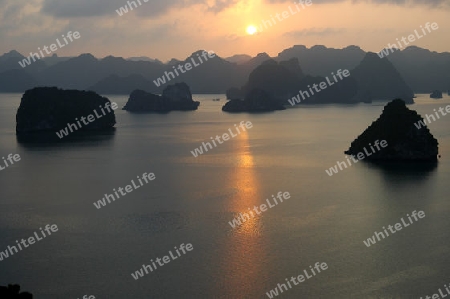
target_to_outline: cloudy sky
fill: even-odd
[[[0,0],[0,54],[15,49],[27,56],[32,51],[36,52],[38,47],[49,46],[59,37],[69,31],[80,31],[81,38],[55,52],[60,56],[74,56],[83,53],[91,53],[100,58],[108,55],[128,57],[133,56],[147,56],[165,61],[171,58],[183,59],[199,49],[211,50],[223,57],[239,54],[255,55],[263,51],[274,57],[284,49],[299,44],[309,47],[318,44],[337,49],[356,44],[366,51],[379,51],[389,43],[395,43],[396,39],[413,33],[428,22],[436,22],[440,28],[411,44],[440,52],[450,51],[450,0],[312,0],[312,5],[302,7],[298,2],[281,0],[139,0],[138,7],[121,16],[115,11],[128,4],[126,0]],[[247,31],[252,24],[259,31],[251,35]],[[272,26],[267,22],[272,20]]]

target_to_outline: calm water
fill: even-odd
[[[441,159],[437,168],[427,171],[387,170],[361,162],[330,177],[324,171],[342,159],[349,143],[380,115],[383,105],[374,105],[301,107],[268,114],[224,114],[220,109],[225,101],[212,102],[218,95],[195,96],[202,103],[198,111],[161,114],[131,114],[121,110],[116,111],[117,129],[114,135],[92,137],[84,141],[47,145],[18,143],[15,134],[15,115],[21,95],[4,93],[0,98],[0,155],[19,153],[23,160],[0,172],[0,251],[22,238],[27,238],[47,224],[58,224],[59,232],[0,262],[0,285],[18,283],[38,299],[80,298],[85,294],[109,299],[147,298],[268,298],[265,293],[292,276],[297,276],[316,262],[327,262],[329,269],[281,294],[278,298],[417,298],[435,293],[450,281],[450,205],[449,201],[450,157],[450,115],[428,125],[440,144]],[[278,191],[289,191],[292,197],[235,230],[228,224],[237,214],[262,203]],[[155,172],[156,180],[99,210],[92,204],[114,188],[123,187],[143,172]],[[193,243],[194,250],[138,280],[130,275],[152,259],[163,256],[180,243]],[[427,217],[368,248],[362,242],[385,226],[396,223],[414,210],[423,210]],[[212,136],[221,135],[244,119],[251,121],[254,127],[195,159],[190,152]],[[450,103],[450,97],[435,101],[420,95],[410,108],[424,114]],[[127,97],[110,96],[122,108]]]

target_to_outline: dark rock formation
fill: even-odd
[[[20,293],[20,286],[18,285],[13,285],[9,284],[8,287],[2,286],[0,286],[0,298],[5,299],[32,299],[33,297],[32,293],[24,292]]]
[[[312,76],[320,76],[322,77],[327,76],[339,69],[346,69],[350,70],[356,67],[363,59],[366,53],[357,46],[351,46],[341,49],[336,49],[324,47],[319,45],[308,48],[303,45],[297,45],[284,50],[278,54],[277,60],[287,60],[295,56],[300,61],[303,72]]]
[[[134,90],[131,94],[126,104],[123,108],[123,110],[134,112],[166,112],[170,111],[170,105],[169,101],[165,101],[161,96],[146,92],[142,90]]]
[[[315,84],[318,85],[322,82],[326,83],[328,78],[320,77],[305,76],[296,57],[287,61],[282,61],[278,63],[273,60],[268,60],[259,66],[250,74],[248,82],[241,90],[245,95],[255,89],[261,89],[272,95],[277,102],[283,105],[295,105],[295,103],[308,104],[339,103],[355,103],[354,98],[357,92],[357,82],[351,75],[347,78],[345,77],[341,80],[327,85],[326,89],[310,92],[310,88]],[[298,97],[301,92],[305,92],[303,97],[301,102]],[[294,104],[290,103],[294,100]]]
[[[429,91],[434,89],[445,90],[449,87],[448,71],[450,70],[450,53],[446,52],[440,53],[426,49],[420,48],[416,46],[410,46],[400,51],[395,51],[387,57],[393,64],[402,76],[407,84],[414,89],[415,94],[429,93]]]
[[[114,110],[110,108],[110,113],[104,107],[108,105],[111,106],[111,102],[106,98],[99,95],[91,91],[65,90],[59,89],[55,87],[39,87],[26,91],[22,97],[21,102],[16,115],[16,130],[17,134],[23,133],[40,132],[55,132],[67,127],[70,124],[75,124],[77,119],[81,122],[81,117],[86,117],[97,114],[94,121],[90,122],[86,125],[81,123],[81,129],[78,125],[78,131],[95,131],[112,129],[116,122],[115,117]],[[103,107],[105,113],[101,112]]]
[[[196,110],[200,103],[195,101],[193,101],[191,92],[189,86],[185,83],[176,83],[173,85],[169,85],[163,90],[162,97],[168,100],[172,107],[172,110]]]
[[[287,109],[271,96],[271,94],[261,89],[254,89],[249,93],[248,93],[244,100],[235,99],[228,102],[222,107],[222,110],[228,112],[266,112],[278,110],[282,110]]]
[[[367,98],[363,98],[356,100],[355,96],[358,91],[358,85],[355,79],[351,75],[348,77],[344,77],[341,81],[338,77],[336,82],[330,74],[330,76],[325,77],[317,77],[307,76],[302,80],[300,81],[298,90],[297,99],[300,99],[300,91],[303,92],[305,98],[301,97],[301,104],[327,104],[331,103],[348,104],[354,104],[360,102],[366,102]],[[313,89],[314,84],[318,85],[322,83],[324,81],[327,87],[323,90],[319,88],[319,92],[313,90],[314,94],[310,92],[310,88]],[[305,92],[308,92],[309,97],[305,96]],[[294,101],[292,96],[290,102]]]
[[[244,100],[238,99],[231,99],[233,100],[229,100],[222,108],[222,111],[231,112],[244,112],[248,111],[247,103],[244,102]]]
[[[243,99],[250,92],[255,89],[261,89],[271,94],[279,101],[281,102],[287,99],[292,94],[296,94],[300,80],[305,77],[296,57],[292,59],[278,63],[274,60],[270,59],[265,61],[260,65],[258,66],[250,73],[247,84],[241,88],[232,87],[226,91],[227,99],[233,100],[236,99]]]
[[[386,140],[388,145],[380,150],[367,157],[366,160],[379,161],[422,161],[433,162],[437,161],[438,149],[438,142],[432,135],[427,127],[423,125],[419,130],[415,125],[418,121],[423,121],[422,117],[415,111],[409,110],[406,106],[404,100],[396,99],[386,105],[380,117],[374,122],[356,139],[351,143],[351,147],[345,153],[348,155],[356,155],[361,152],[366,148],[369,152],[373,152],[368,148],[377,140]]]
[[[230,62],[232,63],[241,64],[249,61],[253,58],[251,56],[244,54],[237,54],[230,57],[225,58],[225,60]]]
[[[38,82],[30,86],[24,86],[19,82],[14,83],[22,88],[20,92],[38,86],[56,86],[60,88],[85,90],[92,86],[96,92],[104,94],[124,93],[123,88],[133,87],[127,94],[136,89],[141,89],[150,92],[160,94],[165,86],[158,87],[152,82],[160,77],[165,78],[165,72],[174,72],[173,66],[183,65],[187,62],[192,63],[191,58],[197,59],[198,51],[183,60],[172,60],[168,65],[156,60],[139,58],[135,61],[111,56],[102,59],[98,59],[88,54],[83,54],[78,57],[59,57],[55,55],[35,61],[30,60],[31,64],[22,69],[18,62],[28,58],[15,51],[0,56],[0,74],[6,71],[14,70],[23,70],[32,77],[24,77],[25,82]],[[445,90],[449,89],[448,71],[450,67],[450,52],[439,53],[412,46],[400,51],[395,51],[385,58],[393,63],[407,84],[417,93],[427,93],[434,89]],[[205,93],[209,94],[224,93],[228,87],[235,86],[240,87],[244,85],[250,73],[259,65],[272,57],[262,52],[255,57],[242,56],[242,63],[236,64],[216,56],[205,63],[174,79],[169,83],[180,82],[186,82],[194,93]],[[311,75],[325,77],[339,69],[353,70],[362,60],[366,53],[357,46],[352,46],[342,49],[333,49],[320,46],[308,47],[298,45],[283,51],[274,59],[278,61],[287,61],[294,57],[299,59],[303,73]],[[0,92],[10,92],[9,83],[0,84]],[[134,74],[142,76],[134,86],[130,76]],[[152,83],[144,86],[143,78]],[[119,80],[109,77],[112,75],[120,76]],[[1,76],[8,82],[7,73]],[[118,85],[113,84],[117,81]]]
[[[430,98],[438,99],[443,98],[442,92],[439,90],[435,90],[430,94]]]
[[[18,92],[22,92],[25,90],[33,88],[37,84],[33,76],[28,73],[24,70],[13,69],[0,73],[0,88],[1,92],[11,92],[13,93]]]
[[[292,58],[287,61],[280,61],[279,64],[281,66],[288,70],[293,74],[295,75],[297,80],[302,80],[305,76],[299,64],[299,62],[298,58]]]
[[[136,90],[131,93],[128,101],[124,107],[123,110],[134,112],[167,112],[175,110],[185,111],[190,110],[197,110],[200,103],[197,101],[193,101],[191,92],[188,85],[184,83],[176,83],[176,84],[167,86],[164,90],[162,96],[157,95],[140,90]]]
[[[356,96],[356,101],[363,101],[367,100],[366,97],[369,93],[372,101],[388,101],[397,98],[402,98],[407,103],[414,103],[413,99],[414,93],[410,87],[405,82],[399,73],[388,59],[380,58],[377,54],[369,52],[355,69],[350,71],[352,77],[356,79],[358,84],[358,93]]]
[[[290,61],[280,64],[273,60],[267,60],[251,72],[248,79],[248,82],[242,89],[245,95],[246,95],[255,89],[262,89],[269,93],[279,101],[286,100],[290,94],[297,92],[297,88],[301,79],[300,74],[302,74],[297,58]],[[290,69],[287,68],[288,64]]]
[[[244,97],[244,95],[240,88],[233,87],[231,88],[229,88],[226,92],[226,98],[231,100],[232,99],[243,99]]]
[[[33,61],[31,58],[28,62],[28,57],[27,58],[18,52],[14,50],[4,54],[4,55],[0,56],[0,72],[17,69],[23,70],[31,74],[31,73],[36,74],[45,69],[46,64],[43,60],[39,60]],[[38,76],[34,76],[34,79],[38,79]],[[24,58],[27,61],[27,62],[24,62]],[[27,89],[25,89],[20,91],[22,92]],[[21,67],[22,64],[25,68]],[[21,64],[17,63],[21,61]]]

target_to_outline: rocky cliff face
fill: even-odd
[[[31,293],[25,292],[20,292],[20,286],[18,285],[11,285],[11,284],[6,287],[7,286],[0,286],[0,298],[7,299],[33,299],[33,295]]]
[[[424,161],[433,162],[437,161],[438,149],[438,141],[435,139],[426,126],[419,129],[414,125],[419,121],[423,121],[422,117],[415,111],[409,110],[406,106],[404,100],[396,99],[386,105],[380,117],[374,122],[356,139],[351,144],[350,148],[345,153],[349,155],[356,155],[361,152],[364,152],[365,147],[370,153],[369,144],[373,144],[377,140],[386,140],[388,146],[374,153],[370,156],[366,158],[367,160],[388,161]]]
[[[286,100],[290,94],[294,94],[299,91],[297,89],[300,80],[303,74],[298,63],[297,58],[288,62],[284,62],[278,63],[273,60],[266,61],[252,71],[249,76],[248,82],[242,89],[245,96],[255,89],[261,89],[266,91],[279,100]]]
[[[298,58],[292,58],[286,61],[280,61],[279,64],[281,66],[288,70],[293,74],[295,75],[297,80],[302,80],[305,76],[300,66]]]
[[[184,82],[182,83],[177,83],[173,85],[168,86],[163,90],[162,97],[168,100],[171,104],[173,110],[195,110],[199,107],[199,102],[193,101],[192,95],[189,86]]]
[[[28,73],[24,70],[20,70],[14,69],[15,70],[10,70],[0,73],[0,90],[3,92],[11,92],[16,93],[22,92],[31,88],[37,85],[37,83],[33,76]]]
[[[358,93],[355,98],[359,101],[389,101],[393,99],[399,98],[403,99],[406,103],[414,103],[413,99],[414,93],[411,88],[407,85],[400,74],[389,60],[385,58],[380,58],[377,54],[369,52],[355,69],[351,71],[351,76],[356,79],[358,86]]]
[[[230,88],[226,91],[226,98],[231,100],[234,99],[242,99],[244,96],[242,90],[238,88],[234,87]]]
[[[167,112],[175,110],[187,111],[188,110],[196,110],[200,103],[197,101],[193,101],[191,92],[189,86],[184,83],[176,83],[176,84],[167,86],[164,90],[162,96],[157,95],[140,90],[136,90],[131,93],[128,101],[124,107],[123,110],[134,112]]]
[[[335,49],[317,45],[310,48],[309,49],[303,45],[297,45],[284,50],[278,54],[278,60],[286,60],[295,57],[299,60],[304,72],[312,76],[319,76],[324,77],[339,69],[346,69],[350,70],[355,68],[365,56],[365,52],[357,46],[351,46],[341,49]]]
[[[39,87],[26,91],[22,97],[20,105],[16,115],[16,134],[48,131],[48,132],[61,130],[66,127],[68,123],[73,124],[82,117],[86,117],[90,115],[94,115],[94,110],[100,116],[87,125],[83,125],[79,130],[82,131],[111,129],[116,124],[114,111],[104,113],[100,110],[107,105],[111,105],[109,100],[91,91],[65,90],[59,89],[55,87]]]
[[[308,75],[300,81],[299,86],[299,91],[308,91],[310,96],[300,103],[303,104],[307,104],[307,105],[336,103],[345,104],[354,104],[360,102],[362,100],[356,100],[355,96],[358,90],[358,85],[355,79],[351,73],[349,77],[342,77],[344,78],[336,83],[330,73],[330,76],[324,77],[313,77]],[[313,94],[309,91],[310,87],[315,84],[319,84],[325,81],[327,88],[324,90],[319,89],[320,91]],[[328,82],[331,82],[331,87]]]
[[[298,95],[300,91],[308,91],[309,94],[308,99],[300,103],[303,104],[343,103],[353,103],[358,102],[354,98],[357,92],[357,81],[351,76],[338,82],[333,82],[327,86],[325,90],[321,89],[313,93],[309,92],[310,87],[316,84],[325,83],[330,78],[305,76],[296,57],[287,61],[282,61],[278,63],[273,60],[267,60],[250,73],[248,83],[240,89],[230,89],[227,94],[227,97],[234,96],[235,98],[240,95],[237,91],[244,95],[249,94],[252,90],[257,89],[266,91],[280,103],[284,105],[289,105],[289,100]]]
[[[271,96],[271,94],[261,89],[254,89],[249,93],[248,93],[244,100],[235,99],[228,102],[222,107],[222,110],[228,112],[266,112],[278,110],[283,110],[287,109]]]
[[[159,112],[166,112],[170,111],[170,105],[169,101],[163,100],[161,96],[146,92],[142,90],[134,90],[130,95],[128,100],[126,104],[123,108],[123,110],[135,112],[146,112],[150,111]]]
[[[442,92],[439,90],[435,90],[430,94],[430,98],[439,99],[443,97]]]

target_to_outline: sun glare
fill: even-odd
[[[249,35],[253,35],[257,32],[257,28],[255,26],[251,25],[249,25],[246,30],[246,31]]]

